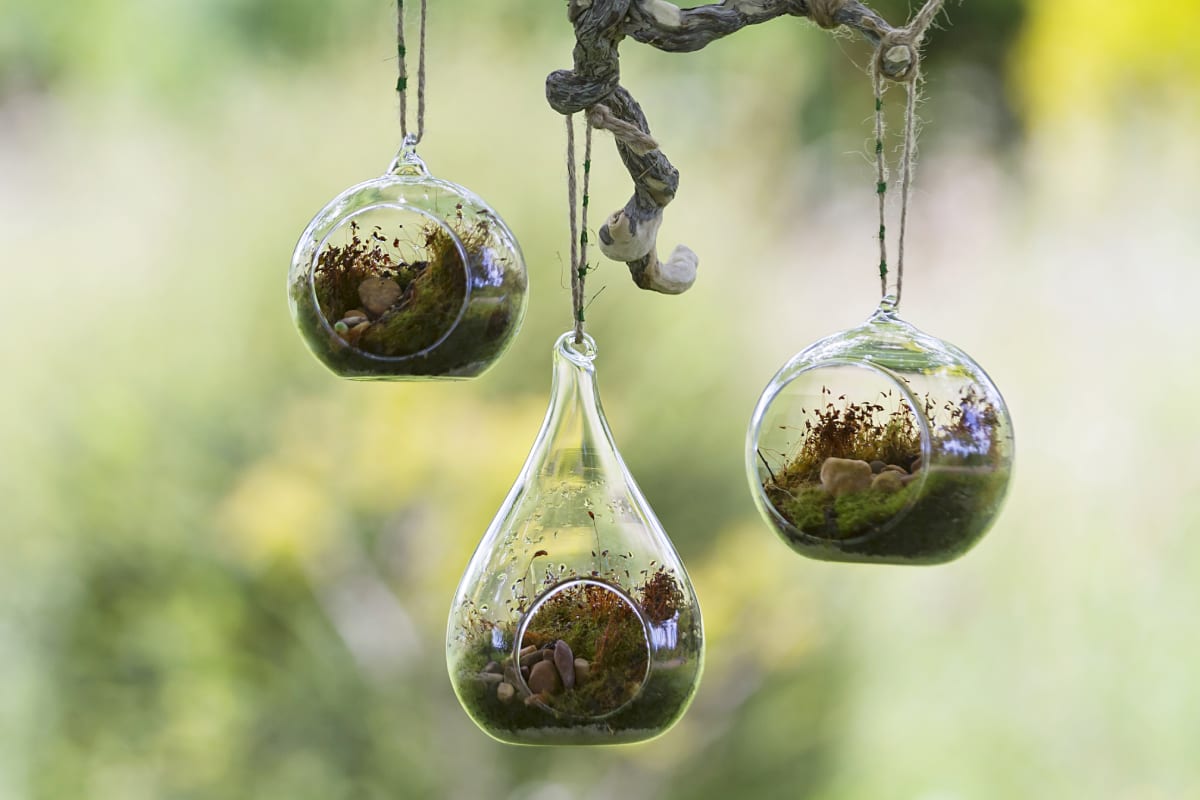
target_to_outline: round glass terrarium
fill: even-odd
[[[338,376],[361,379],[469,378],[483,373],[507,348],[523,319],[527,297],[527,274],[518,242],[499,216],[477,196],[461,186],[432,177],[410,145],[403,149],[385,175],[347,189],[314,217],[298,241],[289,275],[289,298],[294,322],[313,353]]]
[[[680,559],[620,457],[602,412],[595,382],[595,344],[589,337],[579,346],[568,333],[555,343],[552,397],[548,413],[521,474],[478,547],[459,586],[450,614],[447,636],[447,665],[458,699],[478,726],[499,741],[524,744],[610,744],[643,741],[664,732],[685,712],[698,685],[702,667],[703,637],[699,606]]]
[[[837,561],[932,564],[955,560],[977,543],[997,516],[1009,483],[1013,460],[1013,427],[1002,397],[982,368],[958,348],[924,333],[896,316],[893,303],[887,299],[864,325],[820,340],[794,357],[771,380],[755,410],[747,437],[746,461],[753,494],[760,511],[792,549],[809,557]]]

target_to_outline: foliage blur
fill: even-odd
[[[782,19],[683,57],[625,44],[623,74],[683,179],[662,231],[664,249],[684,240],[702,255],[700,283],[684,297],[650,296],[633,288],[622,265],[604,262],[589,284],[603,292],[589,309],[607,412],[626,459],[688,564],[706,614],[709,665],[695,707],[671,733],[643,747],[561,751],[500,746],[479,733],[457,706],[443,668],[444,615],[461,570],[521,464],[544,410],[552,339],[569,324],[561,122],[541,99],[544,74],[568,63],[572,40],[559,3],[438,0],[431,4],[428,138],[421,150],[434,172],[477,190],[520,234],[531,271],[532,301],[524,331],[502,364],[478,382],[447,385],[347,384],[324,373],[291,329],[282,288],[292,245],[310,216],[345,186],[382,172],[397,144],[391,11],[383,1],[3,0],[0,4],[0,222],[6,335],[0,339],[0,681],[0,798],[512,798],[1156,798],[1192,797],[1200,784],[1199,649],[1189,622],[1200,602],[1200,477],[1187,463],[1200,436],[1194,402],[1200,388],[1195,131],[1200,123],[1200,5],[1186,0],[1101,5],[1077,0],[980,0],[954,5],[931,40],[904,316],[972,352],[1007,395],[1018,434],[1018,475],[1002,520],[975,552],[947,567],[912,569],[824,565],[795,557],[756,519],[742,469],[742,437],[756,395],[776,368],[810,340],[860,321],[874,305],[868,54],[862,42]],[[593,197],[599,215],[624,202],[628,184],[605,136],[599,136]],[[898,23],[908,6],[889,0],[877,7]]]

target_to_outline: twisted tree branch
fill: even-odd
[[[647,119],[635,99],[620,85],[619,44],[626,36],[668,52],[692,52],[745,27],[783,16],[808,17],[829,29],[843,25],[856,30],[874,44],[890,43],[886,58],[880,61],[882,74],[896,81],[912,76],[918,56],[915,44],[901,40],[902,29],[896,29],[857,0],[732,0],[685,10],[665,0],[568,0],[568,18],[575,28],[574,69],[554,71],[547,79],[546,94],[550,106],[563,115],[589,110],[588,124],[613,132],[619,154],[634,183],[634,194],[623,208],[613,213],[599,229],[600,250],[609,258],[626,262],[637,286],[673,295],[685,291],[694,283],[698,261],[694,252],[680,244],[664,263],[657,256],[657,235],[666,205],[675,197],[680,175],[652,139]]]

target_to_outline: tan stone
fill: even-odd
[[[351,328],[346,334],[345,339],[351,344],[356,344],[357,342],[371,325],[371,323],[365,321]]]
[[[556,644],[554,650],[554,663],[560,675],[564,688],[568,690],[573,689],[576,681],[576,677],[574,665],[575,661],[571,648],[565,641],[559,640]]]
[[[528,682],[530,690],[535,694],[543,694],[548,695],[556,693],[562,689],[562,682],[558,671],[553,663],[548,661],[540,661],[532,667]]]
[[[869,463],[861,460],[845,459],[830,457],[823,462],[820,472],[820,477],[823,488],[835,496],[866,490],[871,484],[873,474]]]
[[[891,493],[897,492],[903,488],[905,484],[904,475],[897,471],[887,470],[875,476],[872,482],[872,488],[886,492]]]
[[[383,313],[399,300],[402,293],[401,288],[397,282],[391,278],[373,277],[365,280],[358,286],[358,294],[366,310],[375,316]]]

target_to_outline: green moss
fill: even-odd
[[[671,571],[662,568],[646,573],[646,581],[625,596],[592,579],[553,585],[535,602],[521,641],[515,641],[522,615],[509,624],[486,623],[473,608],[463,616],[460,654],[450,672],[461,702],[475,721],[492,736],[512,743],[607,744],[647,740],[667,729],[683,714],[694,692],[700,666],[699,641],[690,641],[695,620],[691,610],[683,606],[685,595]],[[523,648],[549,646],[560,640],[569,644],[574,657],[589,661],[587,678],[578,675],[574,687],[531,696],[526,682],[516,678],[519,654]],[[682,637],[678,646],[653,657],[641,616],[654,625],[671,620]],[[511,696],[501,700],[496,679],[480,675],[490,661],[502,665],[503,680],[516,689]],[[495,641],[513,644],[496,650]]]
[[[822,490],[820,486],[811,484],[798,486],[793,494],[783,493],[778,499],[776,504],[781,513],[800,530],[812,532],[822,530],[825,526],[828,518],[830,495]]]
[[[619,708],[635,695],[645,678],[649,653],[644,626],[629,602],[615,592],[595,583],[569,585],[559,590],[540,606],[530,620],[518,647],[547,645],[559,640],[566,641],[574,656],[591,662],[589,678],[571,689],[544,697],[545,704],[551,708],[574,716],[597,717]]]
[[[297,326],[316,356],[338,375],[364,379],[408,376],[472,377],[485,371],[511,342],[522,317],[525,293],[523,274],[495,268],[489,223],[482,221],[472,224],[450,222],[451,228],[466,252],[470,275],[488,277],[475,282],[464,311],[468,277],[453,238],[443,227],[431,224],[420,230],[418,250],[425,260],[406,263],[399,255],[400,238],[388,239],[379,229],[365,237],[352,222],[350,243],[326,247],[318,256],[310,288],[317,298],[314,305],[309,285],[299,282],[290,286]],[[331,329],[349,313],[364,312],[358,286],[372,276],[394,280],[402,291],[397,301],[380,315],[370,315],[365,330],[338,333]]]
[[[373,354],[391,357],[409,355],[426,349],[436,343],[453,325],[461,310],[466,291],[466,277],[454,240],[443,228],[430,226],[424,234],[426,254],[430,261],[415,265],[409,265],[387,276],[396,279],[402,289],[400,300],[373,322],[357,342],[359,348]],[[475,254],[484,243],[468,236],[463,242],[469,254]]]
[[[839,538],[846,538],[873,530],[894,518],[901,513],[910,501],[915,484],[911,484],[896,492],[887,492],[873,488],[860,492],[845,494],[833,501],[833,516],[837,524]]]
[[[818,488],[799,493],[780,512],[799,530],[784,533],[796,550],[831,560],[876,561],[895,563],[942,563],[961,556],[977,542],[989,525],[1007,486],[1007,474],[986,468],[965,468],[945,470],[931,470],[923,486],[915,482],[899,492],[890,494],[872,489],[835,498]]]
[[[478,677],[480,670],[491,660],[503,664],[510,654],[482,648],[469,653],[452,666],[452,676],[460,701],[471,717],[490,735],[502,741],[519,744],[575,744],[579,745],[616,744],[644,741],[658,735],[673,725],[686,710],[695,691],[698,665],[695,661],[654,663],[636,698],[611,715],[594,719],[571,713],[574,709],[565,704],[554,710],[534,704],[527,705],[519,695],[506,702],[499,699],[495,683],[486,683]]]
[[[924,399],[924,412],[931,420],[940,410],[944,424],[935,427],[931,444],[936,465],[925,469],[923,482],[915,476],[898,491],[890,492],[872,487],[835,496],[821,487],[820,467],[828,457],[875,460],[908,469],[921,452],[919,432],[911,409],[903,403],[892,413],[875,403],[834,402],[830,390],[822,388],[823,406],[810,412],[796,455],[762,484],[766,497],[792,528],[781,527],[781,531],[796,550],[830,560],[938,563],[956,558],[975,544],[989,526],[1007,485],[1008,473],[998,462],[998,411],[968,387],[956,402],[938,408],[927,395]]]

